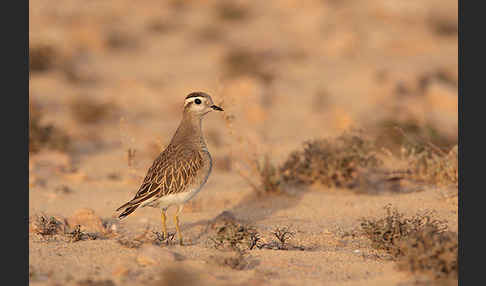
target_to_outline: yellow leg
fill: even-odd
[[[183,208],[183,205],[180,205],[178,208],[178,210],[174,217],[176,229],[177,231],[180,245],[183,245],[183,240],[181,232],[179,226],[179,217],[178,217]]]
[[[162,227],[164,238],[165,239],[169,238],[168,237],[166,225],[166,211],[164,208],[162,211],[161,217],[162,223]]]

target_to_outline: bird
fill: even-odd
[[[167,239],[166,212],[169,207],[174,205],[178,207],[174,220],[180,245],[183,245],[183,240],[179,225],[179,217],[185,203],[199,193],[207,181],[211,172],[213,162],[204,139],[202,129],[202,120],[204,116],[212,111],[225,111],[220,107],[214,104],[211,96],[206,93],[198,91],[189,93],[185,98],[183,110],[182,119],[169,144],[157,157],[147,172],[145,177],[133,199],[122,205],[116,211],[124,210],[118,215],[119,219],[123,219],[140,207],[150,207],[162,209],[161,217],[163,236]]]

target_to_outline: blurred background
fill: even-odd
[[[184,233],[199,243],[204,224],[225,210],[235,212],[238,218],[248,219],[267,232],[278,223],[307,219],[299,228],[320,243],[328,254],[330,239],[320,233],[335,224],[351,229],[363,214],[378,214],[385,203],[394,202],[406,210],[424,207],[436,209],[457,228],[457,201],[450,203],[450,210],[434,197],[437,192],[419,193],[414,197],[367,197],[335,196],[333,192],[309,193],[304,203],[284,197],[272,200],[268,205],[249,204],[241,197],[253,192],[247,182],[258,181],[253,159],[269,158],[278,166],[307,140],[339,136],[343,132],[358,129],[376,139],[378,145],[397,155],[407,140],[426,142],[446,152],[458,142],[458,1],[420,0],[281,0],[277,1],[155,0],[54,1],[30,0],[29,5],[29,105],[30,109],[29,150],[29,213],[41,212],[68,217],[76,210],[73,226],[82,218],[97,231],[120,235],[122,225],[138,235],[149,221],[154,229],[159,230],[160,212],[142,208],[118,225],[111,224],[114,210],[132,197],[153,161],[169,142],[180,121],[184,97],[192,91],[207,92],[226,111],[208,114],[203,123],[203,131],[214,161],[214,170],[203,192],[184,208]],[[32,273],[53,271],[59,278],[97,274],[92,257],[104,253],[97,260],[104,274],[131,278],[131,269],[147,270],[126,265],[119,269],[110,264],[122,253],[128,262],[133,254],[121,246],[112,249],[112,240],[96,240],[103,251],[86,248],[82,269],[77,260],[69,262],[72,255],[58,256],[55,244],[31,244]],[[177,250],[187,256],[212,253],[198,245]],[[338,267],[334,272],[338,283],[346,272]],[[90,243],[67,247],[75,253]],[[388,269],[369,270],[381,277]],[[58,264],[66,265],[60,275]],[[338,261],[354,259],[350,255]],[[321,277],[331,277],[328,271]]]
[[[168,143],[180,120],[184,96],[193,91],[203,91],[212,95],[214,101],[225,108],[224,114],[209,114],[203,126],[218,171],[245,170],[244,156],[271,153],[272,161],[281,161],[306,140],[334,136],[351,129],[360,129],[373,136],[392,153],[397,153],[404,140],[412,138],[430,142],[445,150],[457,144],[457,90],[458,84],[457,1],[390,1],[369,0],[365,5],[360,1],[213,1],[178,0],[162,1],[84,1],[82,5],[77,1],[58,2],[34,0],[30,2],[29,52],[30,59],[30,154],[48,154],[42,150],[56,151],[45,156],[63,163],[61,169],[82,170],[86,176],[100,177],[105,173],[114,177],[130,174],[134,184],[140,181],[154,158]],[[31,174],[50,171],[31,163]]]

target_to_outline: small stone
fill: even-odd
[[[83,208],[76,211],[71,217],[67,219],[68,224],[72,229],[77,225],[81,225],[81,230],[84,231],[99,233],[105,233],[106,231],[103,225],[102,221],[100,217],[95,215],[95,212],[91,209],[87,208]]]

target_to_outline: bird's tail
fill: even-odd
[[[117,209],[116,211],[120,211],[121,209],[126,208],[118,217],[120,219],[122,219],[127,216],[133,212],[138,208],[140,204],[136,204],[134,205],[129,202],[128,202]]]
[[[119,207],[116,211],[120,211],[121,209],[126,208],[119,216],[120,220],[121,219],[130,214],[134,211],[144,202],[157,195],[158,192],[156,190],[146,194],[133,198],[132,200]]]

